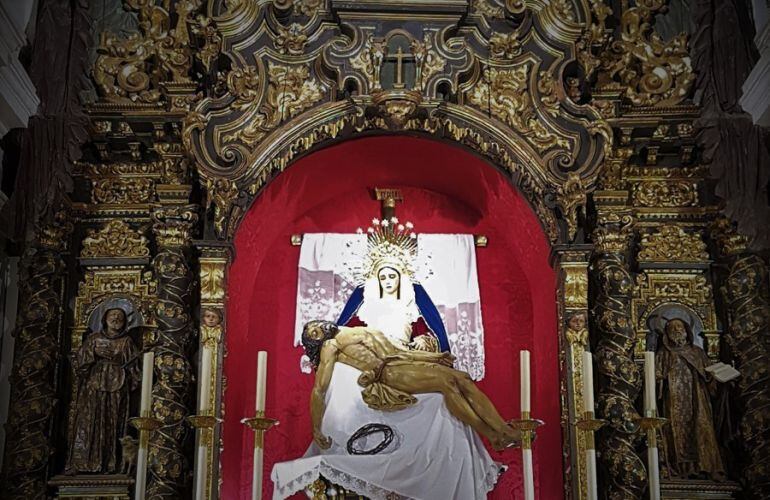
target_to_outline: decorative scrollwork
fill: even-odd
[[[569,144],[567,140],[547,129],[538,115],[533,104],[529,86],[530,64],[521,64],[511,69],[485,68],[484,77],[468,94],[469,102],[480,109],[487,110],[524,136],[536,150],[542,153],[553,147],[568,148]]]
[[[154,194],[154,180],[146,178],[114,178],[112,179],[104,179],[94,180],[92,186],[92,198],[94,203],[121,204],[128,204],[147,203],[151,201]]]
[[[80,254],[81,258],[145,257],[149,256],[148,239],[138,231],[134,230],[124,222],[119,220],[112,220],[99,230],[90,230],[83,240],[83,247]]]
[[[641,250],[638,255],[638,259],[643,262],[700,262],[707,261],[709,256],[704,242],[699,234],[688,234],[680,227],[673,225],[662,226],[656,233],[643,235],[641,242]]]
[[[696,206],[698,202],[698,193],[696,184],[693,182],[669,180],[671,181],[646,181],[635,184],[632,197],[634,205],[648,207],[677,207]]]

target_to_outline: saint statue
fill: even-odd
[[[414,394],[439,393],[443,395],[446,407],[453,416],[489,439],[493,446],[500,450],[518,443],[521,435],[504,421],[488,398],[477,388],[468,374],[452,368],[453,356],[446,352],[439,353],[401,350],[395,347],[381,332],[364,327],[338,327],[333,322],[314,321],[307,324],[303,332],[302,341],[307,355],[316,369],[316,376],[311,398],[311,413],[314,440],[319,447],[326,449],[331,446],[331,441],[322,432],[321,425],[326,409],[326,394],[336,362],[343,363],[361,371],[357,384],[363,387],[362,398],[373,410],[390,411],[399,410],[417,403]]]
[[[74,420],[71,426],[70,446],[65,470],[66,474],[87,473],[119,473],[120,459],[118,448],[120,439],[125,437],[129,412],[129,393],[141,383],[141,372],[138,361],[139,351],[130,336],[126,334],[127,312],[121,307],[107,309],[102,318],[101,331],[95,331],[87,337],[73,359],[74,371],[77,378],[77,391]]]
[[[660,346],[656,356],[656,376],[661,407],[668,422],[663,428],[663,453],[672,477],[679,478],[706,478],[716,480],[725,480],[725,472],[716,437],[713,420],[711,398],[716,388],[716,382],[705,368],[712,363],[704,351],[694,344],[691,326],[682,319],[674,318],[666,322]]]

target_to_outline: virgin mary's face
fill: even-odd
[[[399,289],[400,281],[400,274],[395,269],[388,267],[383,267],[378,273],[379,283],[384,295],[395,295]]]

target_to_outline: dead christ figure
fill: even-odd
[[[320,431],[326,407],[325,400],[335,363],[339,362],[357,369],[362,372],[358,382],[364,389],[361,394],[368,406],[376,410],[390,411],[399,410],[416,402],[415,394],[440,393],[444,396],[444,403],[452,415],[484,436],[499,450],[518,443],[521,435],[504,421],[491,402],[474,384],[468,374],[451,368],[453,360],[452,354],[401,350],[392,345],[381,332],[364,327],[341,327],[326,321],[311,321],[304,326],[302,341],[307,355],[316,368],[315,384],[311,396],[311,414],[314,440],[319,447],[326,449],[331,446],[331,440]]]

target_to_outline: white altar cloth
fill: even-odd
[[[418,404],[392,413],[372,410],[363,402],[357,381],[360,371],[347,365],[336,363],[326,399],[327,407],[322,426],[322,431],[334,441],[329,450],[322,450],[312,443],[303,458],[275,464],[271,476],[274,486],[273,500],[283,499],[306,488],[321,475],[340,486],[373,499],[460,500],[484,499],[493,488],[500,474],[504,470],[502,465],[492,460],[476,433],[449,413],[440,394],[424,394],[418,396]],[[349,455],[346,450],[347,439],[360,427],[370,423],[381,423],[392,427],[395,435],[392,443],[378,455]],[[369,450],[382,440],[382,433],[372,435],[370,443],[363,442],[358,445]]]

